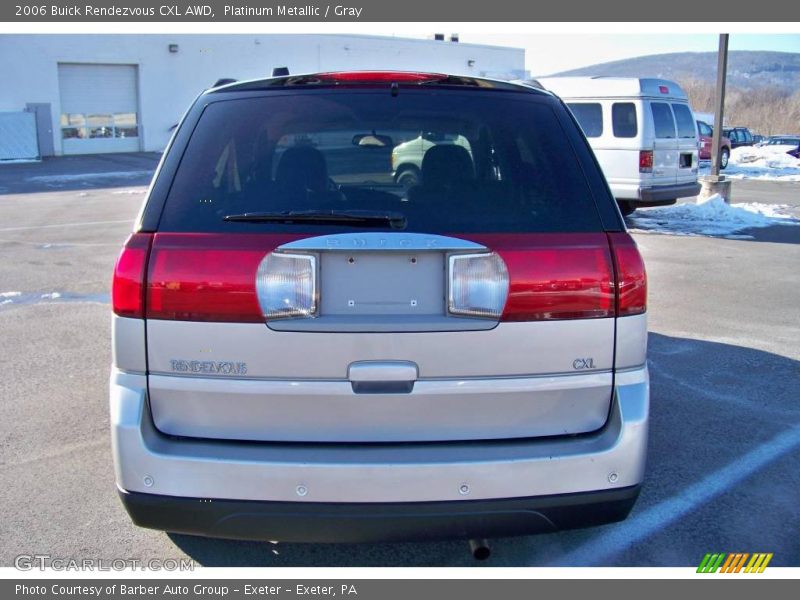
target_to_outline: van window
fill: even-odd
[[[624,138],[629,138],[636,137],[638,131],[636,109],[635,104],[626,102],[627,103],[614,103],[612,106],[612,119],[613,133],[615,137]]]
[[[583,130],[586,137],[600,137],[603,132],[602,106],[598,103],[569,103],[568,105]]]
[[[657,138],[676,138],[675,125],[671,110],[668,104],[664,103],[652,102],[650,104],[655,126],[655,134]]]
[[[672,104],[672,108],[674,113],[678,131],[678,137],[683,138],[696,138],[695,122],[692,113],[686,104]]]

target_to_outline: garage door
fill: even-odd
[[[139,151],[140,147],[140,129],[138,116],[137,89],[137,67],[132,65],[70,64],[59,64],[58,69],[61,105],[61,123],[62,153],[67,154],[78,154]]]

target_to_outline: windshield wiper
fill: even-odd
[[[222,219],[226,221],[236,222],[293,224],[297,223],[326,224],[343,224],[361,227],[379,227],[388,225],[394,229],[405,229],[407,221],[403,214],[395,212],[377,212],[362,210],[340,210],[320,211],[311,210],[307,211],[256,212],[228,215]]]

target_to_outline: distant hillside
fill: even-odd
[[[716,76],[717,56],[716,52],[685,52],[645,56],[605,63],[563,72],[557,75],[591,76],[655,77],[681,81],[694,80],[714,84]],[[762,87],[775,87],[790,93],[800,90],[800,53],[794,53],[759,51],[731,51],[728,58],[727,85],[745,90]]]

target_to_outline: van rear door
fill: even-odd
[[[649,101],[650,109],[653,119],[652,127],[654,131],[652,181],[653,186],[675,185],[678,179],[679,149],[675,120],[669,102]]]
[[[671,105],[675,119],[677,132],[678,158],[677,184],[691,183],[696,182],[698,166],[698,153],[697,134],[694,117],[687,103],[683,102],[672,102]]]

